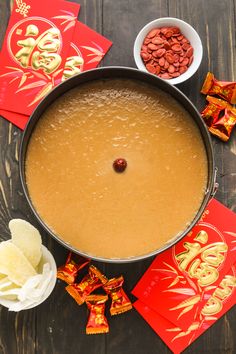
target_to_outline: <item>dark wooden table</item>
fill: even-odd
[[[204,49],[204,57],[199,70],[193,77],[179,87],[200,110],[205,105],[205,99],[199,93],[206,71],[211,70],[218,78],[236,81],[236,51],[235,36],[236,0],[86,0],[77,1],[82,5],[79,19],[113,41],[113,46],[101,65],[114,65],[135,66],[132,51],[135,38],[140,29],[148,22],[159,17],[171,16],[180,18],[193,25],[200,35]],[[64,290],[65,285],[58,282],[54,291],[48,300],[37,308],[16,314],[0,307],[0,354],[76,354],[144,354],[169,353],[169,350],[135,310],[113,318],[109,318],[110,331],[108,335],[85,336],[85,329],[87,318],[87,311],[85,306],[78,307],[75,302]],[[18,170],[18,153],[22,132],[4,119],[0,119],[0,240],[9,239],[8,221],[12,218],[19,217],[30,221],[41,231],[44,243],[52,252],[56,259],[58,265],[64,262],[67,250],[49,237],[40,227],[28,207],[21,188]],[[219,169],[219,189],[216,198],[236,212],[236,129],[229,143],[225,144],[213,138],[214,151],[217,165]],[[234,308],[187,349],[185,353],[236,353],[235,333],[236,329],[236,308]],[[126,291],[130,291],[153,259],[129,264],[97,264],[109,277],[124,274],[126,281]],[[0,0],[0,44],[3,40],[10,12],[9,0]]]

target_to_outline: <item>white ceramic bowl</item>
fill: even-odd
[[[133,51],[134,55],[134,59],[136,64],[139,69],[148,72],[146,68],[140,55],[141,47],[146,36],[151,30],[155,28],[166,27],[179,27],[183,35],[187,38],[194,49],[194,58],[192,63],[186,72],[176,78],[170,79],[165,80],[174,85],[183,82],[188,79],[196,72],[200,65],[202,59],[203,51],[201,40],[198,34],[192,26],[182,20],[176,18],[168,17],[165,18],[160,18],[153,21],[144,26],[139,33],[136,38]]]
[[[42,269],[45,263],[49,263],[49,264],[53,274],[49,284],[48,285],[46,289],[44,294],[40,300],[40,301],[34,303],[23,310],[27,310],[37,306],[44,302],[50,295],[52,292],[55,286],[57,278],[57,267],[54,258],[47,248],[46,247],[42,245],[42,258],[39,265],[39,274]],[[13,304],[14,304],[18,301],[16,300],[8,300],[0,298],[0,305],[1,305],[8,308]]]

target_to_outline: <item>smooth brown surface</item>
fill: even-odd
[[[118,79],[108,79],[85,84],[66,93],[48,108],[36,126],[29,143],[26,160],[26,180],[31,200],[37,212],[50,229],[66,243],[88,255],[109,259],[129,258],[146,255],[162,247],[186,229],[196,215],[205,195],[208,172],[206,152],[198,127],[187,111],[173,98],[165,92],[136,80]],[[122,155],[128,163],[126,171],[120,175],[114,171],[113,160]]]
[[[207,71],[212,70],[218,79],[236,80],[235,19],[236,0],[146,0],[129,1],[125,0],[83,0],[79,19],[106,36],[115,43],[103,62],[102,65],[119,65],[134,66],[132,50],[134,40],[141,27],[153,19],[163,16],[176,16],[188,22],[196,28],[203,42],[204,54],[202,63],[197,73],[190,80],[178,86],[200,110],[205,106],[205,98],[199,92]],[[109,319],[110,329],[109,335],[99,336],[86,336],[84,332],[87,316],[87,308],[77,306],[64,290],[65,285],[59,282],[51,297],[40,307],[19,314],[9,313],[4,309],[0,308],[0,354],[7,354],[109,354],[162,354],[171,352],[139,315],[134,311]],[[18,171],[18,154],[21,131],[1,118],[0,123],[0,233],[2,241],[9,238],[8,221],[14,217],[21,217],[30,221],[42,232],[44,242],[54,254],[58,264],[63,264],[67,251],[52,239],[40,228],[27,205],[21,189]],[[213,137],[214,151],[217,165],[219,169],[218,180],[220,187],[215,197],[231,209],[236,212],[236,132],[234,131],[229,143],[225,144]],[[187,349],[184,353],[219,354],[225,353],[229,354],[236,353],[235,333],[236,329],[236,307],[229,312]],[[110,277],[123,274],[125,278],[125,289],[129,292],[150,264],[151,260],[129,264],[96,264]],[[7,0],[0,0],[0,39],[3,40],[9,14],[9,4]]]

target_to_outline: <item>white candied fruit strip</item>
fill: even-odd
[[[16,284],[21,286],[32,276],[37,274],[35,270],[27,259],[24,255],[13,243],[8,241],[0,242],[0,272],[7,275],[10,281]]]
[[[35,269],[38,265],[40,261],[42,254],[42,241],[41,236],[38,230],[28,222],[24,220],[20,219],[12,219],[9,223],[9,227],[12,237],[12,243],[20,249],[31,264]]]

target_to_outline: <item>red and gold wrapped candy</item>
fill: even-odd
[[[232,82],[220,81],[216,79],[212,73],[208,72],[202,88],[201,93],[209,95],[217,95],[223,98],[227,101],[232,104],[236,104],[236,82]]]
[[[66,282],[67,284],[71,284],[75,282],[75,279],[79,271],[87,265],[90,261],[90,260],[78,255],[74,254],[70,252],[67,258],[65,265],[59,267],[57,271],[57,278],[62,280]]]
[[[208,104],[201,113],[202,116],[207,126],[209,127],[217,121],[219,117],[220,112],[224,110],[228,105],[229,104],[225,101],[221,99],[216,98],[208,95],[206,98],[206,99],[209,103]]]
[[[225,142],[228,141],[233,128],[235,126],[236,122],[236,109],[232,107],[230,108],[226,108],[224,116],[221,118],[210,127],[209,130],[212,134],[218,137]]]
[[[106,276],[101,273],[94,265],[89,265],[88,272],[84,277],[81,282],[75,283],[76,276],[80,270],[88,264],[90,260],[70,252],[66,260],[66,264],[58,268],[57,278],[64,280],[68,284],[65,289],[79,305],[82,305],[85,301],[90,312],[88,322],[86,328],[86,334],[97,334],[110,332],[108,322],[105,316],[105,304],[108,299],[108,294],[112,300],[110,310],[111,315],[116,315],[132,309],[132,304],[122,288],[125,279],[122,276],[108,280]],[[93,290],[102,287],[107,294],[106,295],[100,294],[92,294]]]
[[[132,305],[129,299],[122,288],[124,281],[123,275],[119,277],[110,279],[103,287],[107,294],[111,297],[112,301],[111,308],[110,306],[110,311],[111,315],[116,315],[127,311],[131,309],[132,309]]]
[[[86,302],[87,306],[90,311],[88,322],[86,328],[86,334],[91,334],[108,333],[109,331],[109,326],[106,318],[104,313],[105,311],[105,302],[107,301],[108,297],[107,295],[91,295],[86,297]]]
[[[107,282],[107,278],[94,266],[92,264],[89,268],[89,270],[88,274],[84,277],[80,283],[77,283],[71,284],[66,287],[66,291],[72,296],[79,305],[83,304],[87,296],[93,292],[96,289],[100,287]]]

